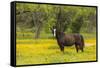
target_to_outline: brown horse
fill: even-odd
[[[66,34],[63,32],[59,31],[55,28],[51,28],[53,35],[56,37],[58,45],[59,45],[61,51],[64,52],[64,46],[71,46],[75,44],[76,51],[78,52],[80,49],[83,53],[84,49],[83,51],[84,45],[84,39],[82,35],[78,34]]]

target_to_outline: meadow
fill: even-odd
[[[16,47],[16,53],[17,65],[21,65],[36,64],[41,64],[56,63],[72,62],[92,61],[96,61],[96,38],[95,34],[84,34],[85,44],[84,52],[81,52],[81,51],[77,53],[75,47],[76,46],[66,47],[65,48],[64,53],[61,52],[55,38],[52,38],[52,35],[48,36],[49,38],[33,39],[32,34],[33,33],[24,33],[24,36],[21,36],[21,33],[16,33],[18,34],[17,37],[16,44],[17,42]],[[45,37],[44,36],[46,37],[46,35],[42,35],[41,37]]]
[[[33,4],[25,3],[27,4],[21,3],[17,3],[16,6],[16,64],[18,65],[22,65],[39,64],[43,64],[56,63],[73,62],[91,61],[96,61],[96,32],[97,20],[97,7],[79,6],[74,6],[68,5],[70,6],[60,5],[62,6],[58,5],[44,4],[43,5],[37,4]],[[84,38],[85,44],[84,52],[79,51],[78,53],[77,53],[74,45],[70,47],[65,47],[64,52],[64,53],[61,52],[56,40],[53,36],[54,30],[54,29],[58,30],[54,33],[58,34],[58,32],[70,33],[77,33],[82,34]],[[62,37],[63,34],[61,33],[60,34],[59,36]]]

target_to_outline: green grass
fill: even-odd
[[[75,46],[69,47],[65,47],[65,49],[64,53],[61,52],[58,45],[56,41],[56,39],[54,39],[52,34],[51,33],[49,34],[43,33],[40,35],[40,39],[34,39],[34,35],[35,37],[34,33],[30,32],[23,33],[19,32],[17,32],[17,36],[15,37],[17,37],[16,44],[17,42],[16,49],[16,55],[17,65],[35,64],[41,64],[56,63],[71,62],[75,62],[90,61],[95,61],[96,59],[96,34],[94,33],[89,34],[87,33],[80,33],[84,36],[85,44],[84,52],[81,52],[81,50],[78,54],[77,51],[76,53]]]
[[[16,52],[17,58],[16,56],[17,61],[17,65],[33,64],[41,64],[56,63],[70,62],[74,62],[89,61],[95,61],[96,59],[96,43],[95,39],[89,39],[84,42],[87,44],[84,49],[84,52],[81,52],[81,50],[78,54],[76,51],[74,46],[70,47],[65,47],[64,55],[62,52],[61,52],[59,48],[55,39],[42,39],[34,40],[30,39],[32,40],[17,40],[17,48],[16,50],[17,54]],[[93,44],[90,46],[88,46],[88,44]]]

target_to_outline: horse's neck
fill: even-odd
[[[65,35],[65,33],[63,32],[56,32],[56,38],[58,39],[59,37],[59,39],[64,37]]]

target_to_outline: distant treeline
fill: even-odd
[[[40,36],[41,32],[48,33],[52,32],[50,30],[51,27],[56,26],[59,30],[60,31],[71,33],[79,33],[81,32],[86,33],[90,33],[95,32],[96,28],[96,7],[87,7],[75,6],[71,6],[57,5],[41,4],[42,5],[38,4],[34,4],[22,3],[17,3],[16,8],[16,23],[17,27],[16,28],[18,32],[28,32],[26,31],[30,32],[34,32],[35,34],[35,38],[39,38],[39,34]]]

